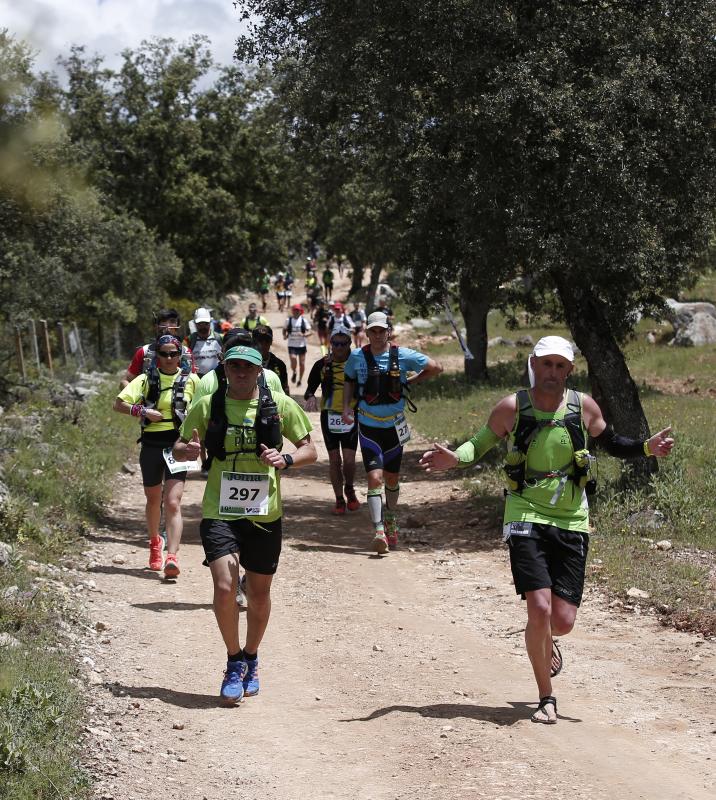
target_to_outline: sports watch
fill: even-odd
[[[287,469],[293,465],[294,461],[293,457],[289,454],[282,454],[285,464],[285,469]]]

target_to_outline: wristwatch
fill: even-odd
[[[285,464],[285,469],[287,469],[293,465],[294,461],[293,457],[289,454],[282,454]]]

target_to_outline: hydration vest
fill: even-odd
[[[333,393],[334,386],[333,363],[332,355],[328,354],[323,358],[323,364],[321,370],[321,383],[322,397],[327,406]]]
[[[389,366],[387,372],[381,372],[377,362],[370,349],[370,345],[365,345],[362,350],[367,366],[367,378],[365,384],[361,388],[361,395],[368,405],[385,405],[398,403],[405,396],[403,391],[405,386],[402,382],[399,363],[399,348],[395,345],[390,345],[389,356]],[[408,401],[411,406],[414,411],[414,404]]]
[[[306,319],[302,316],[299,318],[295,318],[292,316],[287,319],[285,327],[289,335],[296,332],[296,326],[293,324],[300,319],[300,333],[305,334],[307,330]]]
[[[283,441],[280,417],[277,406],[267,385],[265,377],[262,372],[257,383],[259,391],[258,405],[254,425],[256,436],[255,454],[259,456],[262,451],[260,445],[264,444],[269,448],[280,449]],[[223,363],[216,370],[219,383],[217,390],[212,394],[210,416],[204,441],[207,453],[211,456],[223,461],[230,455],[244,451],[226,452],[225,439],[228,428],[228,419],[226,415],[225,404],[227,383]]]
[[[190,370],[182,368],[178,377],[174,381],[171,387],[172,396],[171,403],[172,420],[176,429],[180,427],[186,416],[187,402],[185,396],[185,387],[190,374]],[[147,392],[143,402],[147,408],[156,408],[162,393],[160,371],[154,361],[147,372]],[[146,427],[150,423],[145,417],[142,422],[142,427]]]
[[[193,351],[199,338],[197,331],[191,333],[189,339],[189,348]],[[205,341],[209,341],[210,339],[214,339],[221,343],[221,336],[212,330],[209,335]]]
[[[510,491],[519,493],[530,483],[546,478],[559,477],[560,482],[550,504],[555,505],[561,495],[567,480],[572,480],[577,487],[585,489],[588,494],[593,494],[596,489],[596,481],[590,478],[589,464],[591,457],[586,447],[586,435],[582,417],[582,405],[579,393],[571,389],[567,391],[566,411],[562,419],[538,420],[527,389],[517,391],[517,416],[512,435],[513,442],[511,450],[507,454],[504,467]],[[531,443],[541,430],[546,427],[564,427],[570,437],[573,453],[571,461],[549,472],[527,470],[526,465],[527,452]]]

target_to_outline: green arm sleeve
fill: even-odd
[[[459,459],[459,467],[464,468],[473,464],[483,457],[489,450],[501,441],[500,437],[491,430],[488,425],[484,425],[473,437],[459,447],[455,452]]]

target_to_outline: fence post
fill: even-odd
[[[34,354],[38,372],[39,375],[41,371],[41,365],[40,358],[39,349],[37,341],[37,332],[35,323],[34,319],[30,319],[29,322],[32,334],[32,346]]]
[[[82,347],[81,340],[78,328],[76,322],[73,322],[72,325],[74,333],[76,338],[78,350],[78,359],[80,368],[84,369],[85,364],[84,355]]]
[[[54,377],[54,373],[51,349],[47,321],[41,318],[40,322],[42,329],[45,353],[47,364],[51,377]]]
[[[22,335],[20,326],[15,325],[15,342],[18,365],[23,381],[27,379],[22,342]]]
[[[62,362],[63,366],[67,366],[67,344],[64,330],[64,326],[62,322],[58,321],[57,324],[57,330],[61,351]]]

